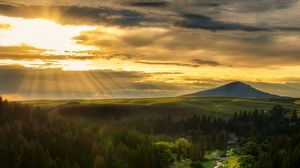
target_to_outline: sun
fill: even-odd
[[[46,49],[45,54],[70,55],[70,53],[75,54],[79,51],[84,51],[93,50],[94,48],[90,46],[85,46],[78,44],[74,37],[80,35],[80,32],[85,31],[96,29],[96,27],[90,26],[77,26],[63,25],[56,23],[52,21],[41,19],[28,19],[0,16],[0,23],[4,23],[11,26],[9,29],[0,29],[0,46],[11,46],[24,45],[24,44],[41,49]]]

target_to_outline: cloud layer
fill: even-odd
[[[84,97],[103,97],[166,96],[195,91],[225,83],[231,80],[245,80],[267,90],[279,90],[278,94],[298,96],[294,93],[299,89],[300,51],[300,22],[297,21],[300,16],[300,0],[262,0],[258,1],[230,0],[96,0],[54,0],[50,1],[30,0],[26,1],[18,0],[0,0],[0,35],[7,34],[18,26],[19,30],[24,30],[28,36],[34,39],[34,32],[42,32],[42,41],[48,45],[34,45],[40,42],[25,43],[11,44],[0,43],[0,65],[5,67],[0,67],[0,77],[2,92],[6,94],[17,94],[22,87],[23,95],[28,98],[38,97],[43,94],[55,98],[55,94]],[[56,26],[58,32],[68,32],[82,26],[88,27],[76,31],[72,36],[68,36],[69,47],[63,48],[59,53],[50,47],[57,48],[58,43],[65,44],[65,39],[59,39],[60,35],[46,35],[54,32],[54,28],[46,30],[35,25],[36,20],[47,20]],[[67,88],[68,84],[74,80],[75,76],[80,76],[86,84]],[[54,84],[60,87],[43,90],[43,85],[50,86]],[[36,89],[29,87],[30,79],[35,82]],[[83,87],[87,87],[91,90],[84,93],[80,91]],[[31,30],[26,26],[30,22],[35,29]],[[17,84],[11,85],[7,81],[25,84],[22,86]],[[56,81],[60,79],[65,77],[66,81]],[[85,50],[75,50],[80,46]],[[15,41],[22,36],[18,35]]]

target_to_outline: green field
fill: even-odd
[[[104,99],[86,100],[82,99],[78,100],[38,100],[24,101],[21,103],[26,103],[31,105],[45,107],[53,107],[61,105],[72,104],[77,104],[77,106],[91,106],[89,105],[98,106],[104,105],[119,106],[125,107],[124,106],[132,107],[139,106],[138,110],[156,107],[155,109],[151,109],[147,111],[155,111],[161,109],[165,111],[167,110],[172,111],[179,111],[183,112],[201,114],[208,114],[220,116],[227,116],[231,115],[235,112],[238,112],[242,110],[252,110],[256,109],[263,110],[268,110],[272,108],[275,104],[280,104],[287,108],[292,109],[296,109],[300,112],[299,100],[295,99],[268,100],[266,99],[244,99],[236,98],[214,97],[173,97],[171,98],[150,98],[128,99]]]

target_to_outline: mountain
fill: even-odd
[[[250,85],[239,81],[237,81],[235,82],[229,83],[222,86],[216,88],[198,92],[196,93],[189,94],[183,96],[192,97],[198,97],[215,96],[230,97],[249,98],[255,98],[259,99],[264,98],[280,98],[281,96],[276,95],[264,92],[256,89]]]

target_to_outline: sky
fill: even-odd
[[[254,0],[250,1],[240,0],[25,0],[0,0],[0,94],[4,97],[10,99],[44,99],[95,98],[160,97],[177,96],[218,86],[233,81],[244,81],[264,91],[285,96],[300,97],[300,0]]]

